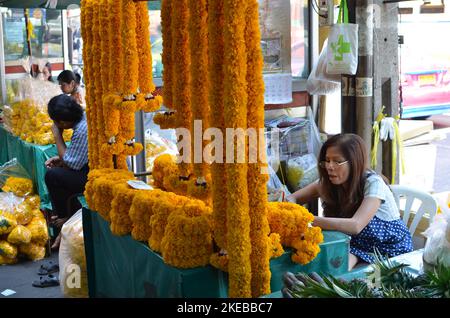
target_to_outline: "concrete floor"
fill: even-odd
[[[22,260],[18,263],[14,265],[6,265],[0,266],[0,299],[5,298],[62,298],[64,297],[59,286],[55,286],[43,288],[32,287],[32,282],[39,279],[38,270],[43,263],[51,260],[55,263],[58,263],[58,252],[53,252],[50,256],[42,260],[34,262],[27,260]],[[14,291],[15,293],[9,296],[5,296],[1,293],[8,289]],[[60,273],[56,273],[53,275],[57,275]]]

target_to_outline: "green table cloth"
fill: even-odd
[[[51,208],[50,200],[47,188],[45,184],[45,175],[46,171],[45,162],[49,158],[57,155],[57,149],[55,144],[42,146],[26,142],[6,131],[4,127],[0,124],[0,165],[14,158],[16,158],[28,173],[33,182],[34,187],[41,200],[41,208]]]
[[[198,267],[193,269],[179,269],[165,264],[161,256],[150,249],[146,244],[134,240],[130,235],[124,236],[116,236],[111,233],[109,224],[98,214],[83,207],[83,227],[90,297],[125,297],[129,298],[142,297],[159,297],[194,298],[198,297],[215,298],[227,298],[228,284],[228,274],[221,271],[211,266]],[[348,267],[349,237],[342,233],[329,231],[325,231],[320,253],[312,262],[304,266],[294,263],[290,259],[291,251],[286,251],[281,257],[271,260],[270,264],[272,273],[271,282],[272,291],[282,290],[282,274],[287,271],[296,272],[322,272],[337,275],[347,272]]]

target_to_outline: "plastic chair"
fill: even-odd
[[[389,185],[392,191],[398,208],[400,209],[400,200],[402,197],[406,199],[404,211],[403,216],[403,222],[407,225],[409,220],[413,203],[416,200],[420,201],[420,206],[417,211],[414,218],[409,226],[409,230],[412,236],[413,236],[418,225],[425,212],[429,214],[429,223],[431,223],[437,211],[437,204],[434,198],[429,194],[425,192],[408,186],[400,185]]]

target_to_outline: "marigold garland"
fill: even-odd
[[[247,187],[247,164],[235,163],[226,166],[227,180],[227,251],[229,255],[229,297],[248,297],[252,296],[251,287],[251,266],[250,255],[251,251],[250,232],[249,201]],[[231,128],[247,128],[247,111],[246,70],[247,66],[245,40],[244,34],[246,22],[246,3],[238,0],[231,0],[224,3],[225,28],[224,33],[225,56],[224,91],[224,120]],[[241,149],[246,145],[236,143],[235,149]]]
[[[162,62],[164,66],[164,70],[162,75],[164,84],[163,93],[163,97],[165,105],[168,109],[173,109],[173,54],[172,47],[173,43],[172,30],[172,0],[162,0],[161,5],[161,29],[163,40],[162,47],[163,45],[162,56]],[[166,128],[160,127],[164,130]],[[176,126],[170,127],[175,128]]]
[[[291,257],[292,261],[303,265],[308,263],[315,258],[320,251],[319,243],[323,242],[323,236],[320,227],[309,227],[306,232],[301,238],[297,238],[293,241],[292,246],[297,250]]]
[[[135,195],[139,190],[132,189],[127,183],[120,183],[113,186],[113,194],[114,198],[111,203],[110,220],[111,218],[111,232],[116,235],[126,235],[131,233],[132,227],[132,223],[129,216],[129,210],[131,206],[133,199]]]
[[[267,239],[270,230],[267,218],[267,193],[266,184],[268,180],[268,175],[262,173],[265,158],[257,158],[257,163],[249,163],[248,174],[249,203],[250,207],[251,227],[250,234],[252,245],[251,262],[252,260],[252,296],[255,297],[270,293],[270,280],[271,276],[269,260],[270,256],[267,247],[268,246]],[[246,18],[247,23],[245,33],[247,48],[247,92],[248,96],[247,113],[247,126],[259,132],[260,129],[264,129],[264,84],[262,75],[263,67],[263,59],[261,49],[258,4],[256,0],[250,0],[247,7]],[[258,149],[265,149],[263,136],[257,134],[258,141],[256,146],[249,143],[249,153],[259,155]]]
[[[210,120],[210,126],[215,127],[221,130],[224,135],[225,129],[223,113],[223,101],[224,53],[223,33],[224,25],[223,4],[223,0],[209,0],[208,21],[209,63],[209,76],[210,80],[209,103],[211,105]],[[227,249],[226,239],[227,225],[226,206],[227,208],[226,198],[223,194],[223,189],[226,189],[226,173],[224,164],[212,163],[211,167],[212,183],[213,219],[213,225],[214,239],[216,243],[220,248]],[[221,162],[225,162],[224,157]]]
[[[193,178],[190,179],[187,186],[187,195],[192,198],[195,198],[201,200],[207,204],[208,206],[212,206],[211,183],[212,185],[211,175],[207,174],[204,179],[204,183],[199,184],[197,179]]]
[[[168,218],[164,236],[161,243],[162,255],[165,263],[182,268],[188,268],[207,265],[213,249],[210,220],[211,210],[202,201],[196,200],[191,200],[182,207],[172,212]]]
[[[148,242],[151,235],[150,219],[154,212],[154,207],[157,202],[165,197],[165,193],[161,190],[155,189],[156,190],[138,192],[134,197],[132,203],[129,213],[130,218],[132,222],[132,230],[131,235],[135,240]]]
[[[207,22],[208,18],[207,4],[207,0],[199,0],[195,1],[189,1],[190,18],[189,23],[189,37],[191,60],[190,71],[192,75],[191,90],[191,106],[192,110],[191,133],[194,133],[194,120],[200,120],[202,124],[202,137],[204,132],[209,126],[209,107],[208,92],[209,88],[208,71],[208,26]],[[194,163],[193,167],[193,171],[196,178],[202,178],[209,172],[208,166],[204,160],[200,163]],[[196,145],[195,142],[191,142],[191,153],[194,154]],[[202,150],[206,144],[206,141],[202,140]]]
[[[122,39],[124,51],[124,64],[126,69],[127,79],[124,83],[122,92],[124,96],[128,96],[135,95],[138,90],[139,68],[138,49],[136,39],[136,30],[137,26],[136,15],[136,3],[132,0],[123,0],[123,13],[125,18],[123,20],[124,24],[123,29],[123,34],[124,38]]]
[[[292,242],[306,232],[309,223],[310,223],[314,220],[314,216],[305,208],[297,204],[285,202],[268,202],[268,219],[271,232],[278,233],[281,237],[281,241],[284,246],[292,246]]]
[[[176,128],[178,120],[175,112],[163,112],[165,113],[160,113],[156,114],[153,118],[154,123],[160,126],[161,129],[169,129]]]

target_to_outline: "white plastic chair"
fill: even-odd
[[[420,201],[420,205],[411,224],[409,228],[411,235],[414,235],[416,229],[425,212],[429,214],[429,222],[431,223],[437,211],[437,204],[434,198],[430,194],[425,192],[408,186],[400,185],[389,185],[392,191],[398,208],[400,209],[400,198],[405,198],[406,199],[403,216],[403,221],[407,226],[410,216],[412,207],[415,200]]]

